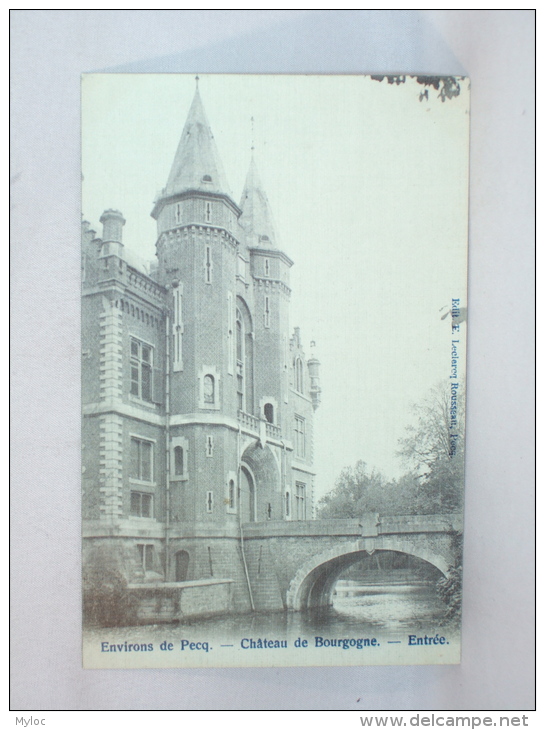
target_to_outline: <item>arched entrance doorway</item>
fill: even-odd
[[[259,522],[282,519],[283,515],[282,496],[280,488],[280,474],[276,460],[269,446],[262,446],[254,443],[246,448],[242,456],[240,471],[240,481],[241,489],[240,498],[242,522],[249,521],[255,521]]]
[[[189,564],[189,553],[184,550],[180,550],[175,555],[175,582],[182,582],[187,580]]]

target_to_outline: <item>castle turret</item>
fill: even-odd
[[[257,412],[259,416],[280,427],[288,428],[289,420],[286,406],[289,398],[288,358],[289,302],[291,291],[289,287],[289,271],[293,262],[279,247],[279,240],[268,199],[260,179],[255,162],[252,156],[241,200],[242,214],[239,221],[244,231],[244,236],[250,261],[250,267],[253,283],[255,337],[259,346],[256,350],[256,378]],[[278,369],[269,367],[271,363],[278,363]]]
[[[249,247],[261,246],[265,248],[275,247],[279,244],[268,199],[261,182],[254,159],[252,157],[240,203],[242,214],[239,222],[245,230],[247,243]]]
[[[193,100],[173,161],[166,185],[158,194],[151,215],[157,220],[158,234],[191,224],[214,224],[233,232],[238,227],[237,222],[240,210],[233,200],[213,135],[208,122],[197,86]]]

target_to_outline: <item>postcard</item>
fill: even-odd
[[[87,74],[82,79],[82,448],[83,660],[85,668],[136,668],[454,664],[460,662],[461,638],[469,139],[469,79],[439,76]]]

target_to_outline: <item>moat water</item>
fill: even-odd
[[[288,612],[254,613],[189,620],[181,623],[118,628],[86,629],[84,636],[91,641],[117,641],[122,633],[125,641],[176,641],[183,637],[193,641],[216,642],[223,646],[240,643],[243,637],[295,640],[298,636],[350,637],[373,636],[394,640],[398,638],[402,641],[412,632],[445,633],[444,619],[445,605],[437,594],[436,580],[409,569],[388,569],[372,572],[363,580],[339,580],[335,587],[332,606],[303,612]]]

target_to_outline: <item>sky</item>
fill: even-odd
[[[317,497],[331,489],[341,470],[361,459],[390,478],[397,478],[407,469],[396,454],[407,425],[415,420],[411,405],[422,400],[433,385],[449,377],[452,333],[449,318],[441,319],[455,297],[466,307],[467,275],[469,81],[461,80],[461,95],[442,103],[433,87],[428,89],[428,99],[418,100],[423,87],[410,78],[400,86],[362,76],[201,75],[199,82],[201,96],[235,202],[239,203],[253,144],[255,160],[273,212],[282,248],[292,258],[290,327],[300,326],[307,353],[312,339],[321,365],[322,404],[316,412],[314,445]],[[82,138],[83,216],[101,235],[100,216],[106,208],[118,208],[125,216],[124,243],[131,256],[150,261],[155,255],[156,229],[150,214],[156,193],[165,185],[196,85],[193,74],[94,74],[83,76]]]

